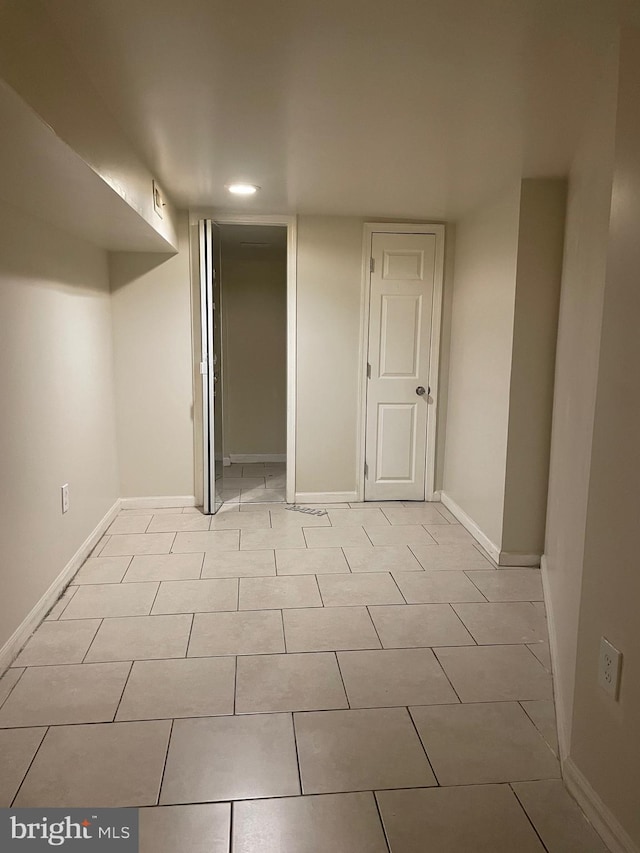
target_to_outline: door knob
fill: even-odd
[[[418,386],[416,389],[416,393],[418,396],[422,396],[426,394],[426,389],[422,386]]]

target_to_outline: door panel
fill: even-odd
[[[201,361],[200,368],[202,379],[203,468],[203,509],[206,514],[216,513],[222,503],[221,492],[223,464],[222,451],[222,394],[218,382],[220,374],[221,355],[220,292],[220,243],[217,225],[209,220],[203,220],[199,222],[200,262]]]
[[[373,233],[372,240],[373,271],[370,277],[370,305],[369,318],[366,447],[367,475],[365,481],[365,500],[425,500],[425,489],[427,423],[429,408],[428,393],[421,396],[415,392],[420,385],[428,389],[436,248],[436,237],[432,234]]]

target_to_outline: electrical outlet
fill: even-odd
[[[65,514],[69,509],[69,484],[64,484],[61,488],[62,514]]]
[[[598,680],[599,685],[610,695],[617,699],[619,692],[620,680],[622,661],[622,653],[613,646],[605,637],[601,637],[599,661]]]

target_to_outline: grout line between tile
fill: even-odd
[[[132,661],[128,671],[127,676],[124,682],[122,691],[116,707],[114,713],[113,717],[111,722],[115,722],[123,699],[126,688],[130,679],[134,664],[134,661]]]
[[[13,798],[10,803],[11,807],[15,802],[33,765],[40,750],[49,732],[51,727],[47,726],[44,734],[25,772]]]
[[[373,799],[375,804],[379,819],[385,841],[387,847],[388,853],[392,853],[390,840],[387,834],[379,803],[377,797],[376,791],[372,791]]]
[[[155,805],[159,805],[167,766],[168,760],[168,756],[171,743],[175,719],[172,719],[168,737],[163,767],[157,794]]]
[[[517,793],[513,787],[513,782],[507,783],[518,804],[524,813],[534,832],[538,838],[542,846],[547,853],[549,853],[549,849],[540,835],[533,821],[529,815],[524,805],[520,799]]]

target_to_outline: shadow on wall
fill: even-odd
[[[177,253],[122,252],[109,252],[110,284],[111,292],[115,292],[155,269],[167,261],[175,257]],[[122,256],[127,257],[127,264],[120,264],[117,277],[112,275],[112,258]]]

